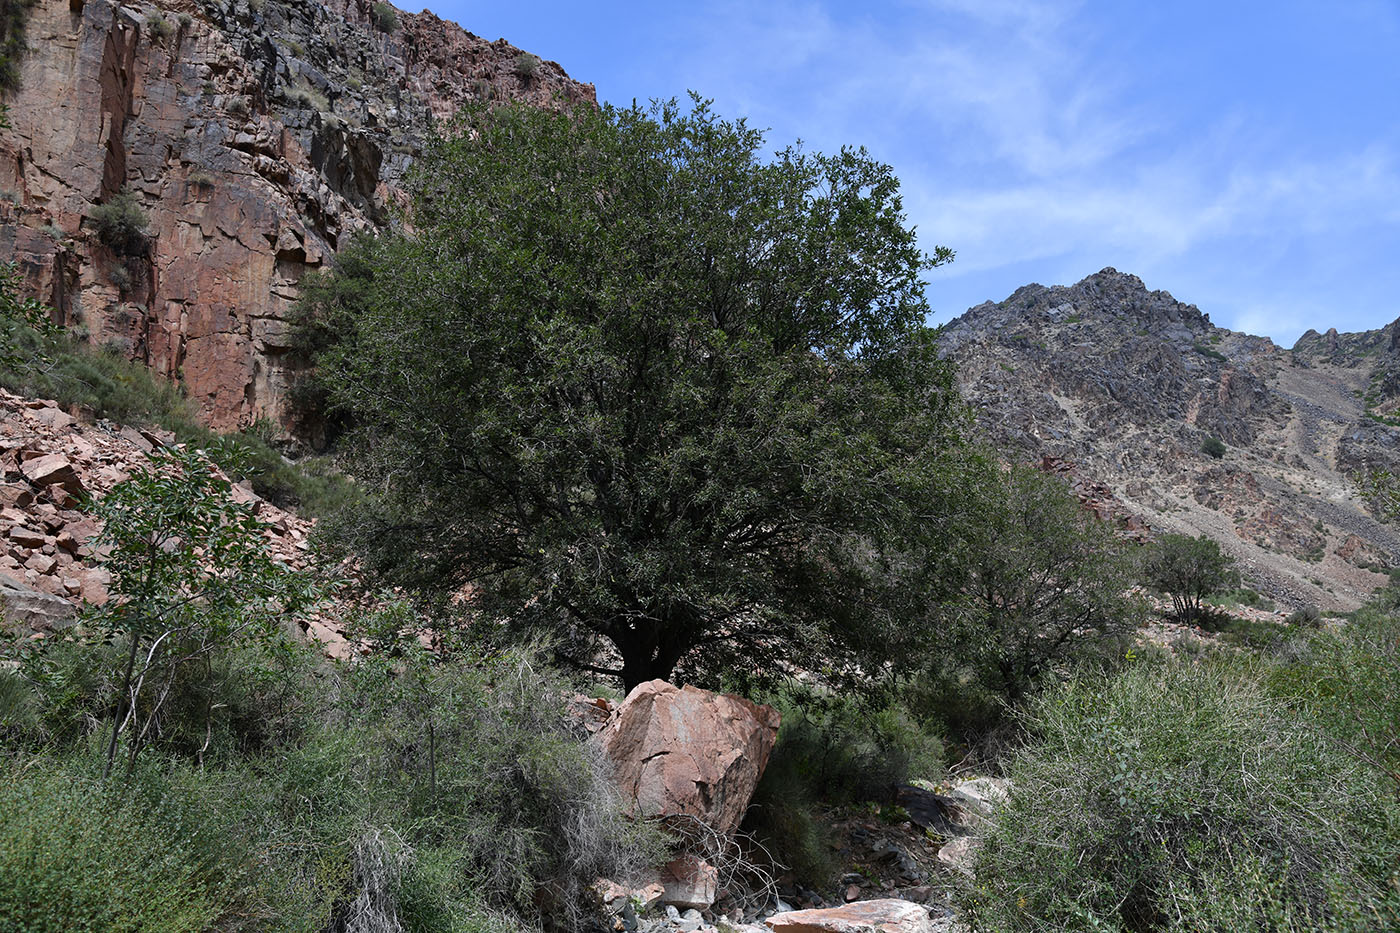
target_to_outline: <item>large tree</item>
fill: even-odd
[[[851,658],[855,649],[887,645],[933,556],[947,458],[966,426],[949,373],[926,326],[923,274],[952,257],[946,248],[922,253],[903,213],[895,175],[860,149],[825,156],[790,146],[765,159],[761,132],[718,118],[699,100],[687,113],[673,104],[554,113],[518,106],[470,109],[420,163],[407,220],[392,232],[355,242],[305,300],[322,390],[334,415],[352,426],[342,446],[375,503],[341,523],[369,569],[426,592],[469,594],[476,616],[547,628],[573,663],[621,678],[626,686],[734,662],[758,669],[799,653],[809,665]]]

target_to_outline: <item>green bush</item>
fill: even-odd
[[[629,821],[598,753],[571,732],[557,699],[567,687],[524,650],[490,656],[452,651],[434,656],[393,634],[415,617],[400,611],[382,619],[382,653],[351,666],[333,666],[296,640],[217,650],[203,672],[192,666],[165,702],[164,732],[130,775],[99,784],[102,736],[91,724],[111,704],[116,654],[56,640],[25,661],[23,677],[0,676],[0,928],[5,930],[248,929],[308,932],[348,929],[354,911],[379,911],[384,927],[434,931],[518,929],[537,920],[542,909],[566,928],[581,928],[583,886],[599,875],[625,879],[662,860],[664,839],[649,825]],[[64,713],[46,711],[71,696]]]
[[[94,225],[98,237],[101,242],[119,255],[143,255],[147,247],[145,232],[149,220],[135,195],[125,188],[104,203],[94,207],[88,216]]]
[[[1203,441],[1201,447],[1202,452],[1213,458],[1219,459],[1223,457],[1227,451],[1227,448],[1223,441],[1217,437],[1212,435],[1206,437]]]
[[[398,19],[396,10],[392,5],[382,1],[375,3],[372,10],[372,17],[375,25],[381,32],[392,33],[398,29]]]
[[[1024,719],[1034,740],[1008,764],[1015,790],[977,857],[976,878],[960,894],[963,908],[977,930],[1121,930],[1378,929],[1396,922],[1393,865],[1398,814],[1395,799],[1364,764],[1315,728],[1268,689],[1270,667],[1256,660],[1216,657],[1197,663],[1146,663],[1113,678],[1072,683],[1036,698]]]
[[[820,814],[822,807],[869,801],[889,801],[894,787],[915,778],[932,778],[944,772],[943,746],[939,739],[899,701],[872,707],[822,689],[792,682],[764,699],[778,708],[783,718],[778,739],[744,825],[781,864],[789,868],[804,882],[818,887],[830,881],[836,868]]]
[[[1175,618],[1186,623],[1197,623],[1213,612],[1205,603],[1206,597],[1236,587],[1239,582],[1239,575],[1233,566],[1234,558],[1222,551],[1217,542],[1203,535],[1195,538],[1179,534],[1164,534],[1152,545],[1142,564],[1144,582],[1153,589],[1170,597]]]
[[[517,75],[526,78],[532,77],[538,70],[541,64],[541,60],[536,56],[529,53],[522,53],[515,59],[514,66],[514,70]]]
[[[175,33],[176,25],[159,10],[154,10],[147,14],[145,21],[149,33],[153,41],[163,42]]]
[[[0,929],[40,933],[112,933],[154,930],[191,933],[238,924],[247,913],[250,884],[244,873],[247,851],[236,825],[218,817],[214,801],[183,793],[160,778],[143,773],[133,785],[99,785],[91,771],[75,770],[69,762],[41,758],[23,764],[0,760],[0,888]]]

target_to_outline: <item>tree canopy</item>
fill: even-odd
[[[698,98],[687,112],[672,103],[556,113],[519,106],[468,109],[420,163],[407,220],[391,233],[358,240],[341,253],[334,273],[307,290],[305,333],[317,352],[317,384],[333,415],[352,425],[343,450],[374,501],[340,523],[368,569],[424,593],[468,595],[476,616],[554,631],[568,660],[634,684],[656,677],[696,677],[722,665],[757,671],[795,655],[834,664],[887,643],[937,555],[940,506],[948,497],[949,461],[967,426],[950,374],[925,324],[924,272],[952,258],[949,249],[922,252],[904,214],[894,173],[858,149],[823,156],[791,145],[764,159],[762,132],[718,117]]]

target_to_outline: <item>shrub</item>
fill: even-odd
[[[1362,765],[1297,717],[1265,688],[1267,668],[1256,661],[1216,658],[1194,663],[1142,664],[1111,680],[1072,683],[1034,700],[1024,721],[1035,740],[1008,764],[1015,790],[977,856],[976,883],[965,886],[961,900],[975,928],[982,930],[1323,929],[1355,916],[1358,929],[1370,928],[1386,897],[1367,825],[1387,822],[1393,838],[1395,808]]]
[[[1194,538],[1177,534],[1168,534],[1160,537],[1150,550],[1143,564],[1144,579],[1149,586],[1171,597],[1176,618],[1188,623],[1195,623],[1205,618],[1209,611],[1203,602],[1207,596],[1237,585],[1238,575],[1233,568],[1233,558],[1221,551],[1218,542],[1204,536]]]
[[[1212,435],[1205,438],[1202,443],[1201,448],[1202,452],[1214,458],[1219,459],[1225,455],[1227,448],[1223,441]]]
[[[1193,345],[1193,349],[1199,354],[1209,359],[1219,362],[1224,362],[1228,360],[1225,355],[1211,347],[1198,343]]]
[[[7,815],[0,822],[0,928],[35,933],[109,933],[148,930],[194,933],[236,922],[245,911],[248,888],[242,867],[246,854],[236,827],[219,819],[213,803],[175,792],[160,778],[144,774],[130,787],[106,787],[62,761],[40,760],[27,763],[0,762],[0,811]]]
[[[165,16],[163,12],[158,10],[153,10],[147,14],[145,21],[148,31],[154,41],[163,42],[175,33],[176,29],[175,24]]]
[[[125,295],[131,291],[135,283],[130,271],[124,264],[114,263],[108,267],[108,279],[115,286],[121,294]]]
[[[1295,609],[1289,613],[1287,621],[1289,625],[1303,625],[1314,629],[1322,619],[1322,610],[1310,603],[1300,609]]]
[[[946,642],[934,657],[966,668],[987,687],[1014,702],[1046,676],[1064,669],[1077,654],[1133,629],[1143,610],[1137,601],[1123,596],[1130,586],[1133,567],[1127,548],[1111,526],[1083,507],[1064,479],[1027,466],[1004,467],[991,459],[970,470],[959,499],[960,511],[947,547],[955,555],[943,574],[958,581],[955,594],[937,615]]]
[[[392,33],[398,29],[398,19],[397,12],[392,5],[382,0],[375,3],[372,9],[372,18],[375,25],[381,32]]]
[[[819,812],[820,806],[890,800],[893,788],[914,778],[931,778],[943,772],[943,745],[932,731],[897,700],[882,705],[867,705],[823,689],[792,682],[763,699],[778,708],[783,716],[778,739],[743,827],[757,838],[778,862],[793,870],[802,881],[817,887],[831,880],[835,867]]]
[[[516,75],[529,79],[538,71],[542,61],[536,56],[529,53],[523,53],[515,58],[513,69]]]
[[[119,255],[139,255],[145,252],[147,242],[145,234],[148,218],[135,195],[129,189],[124,189],[104,203],[94,207],[88,216],[93,223],[100,241]]]
[[[286,91],[287,98],[300,106],[322,113],[329,111],[330,107],[328,99],[321,93],[307,86],[293,87]]]

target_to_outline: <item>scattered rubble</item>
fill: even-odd
[[[87,496],[99,498],[129,475],[155,446],[174,443],[174,435],[159,431],[140,431],[103,421],[91,425],[65,412],[52,400],[32,400],[0,390],[0,593],[7,623],[25,626],[39,637],[60,627],[85,604],[100,605],[107,601],[111,574],[101,566],[96,542],[102,528],[98,519],[83,510]],[[234,500],[251,506],[267,527],[263,534],[270,555],[292,567],[305,568],[312,522],[262,500],[245,484],[233,485]],[[349,656],[353,647],[332,620],[320,616],[309,621],[308,630],[332,656]]]

